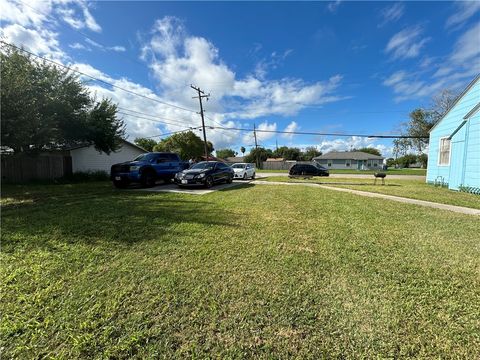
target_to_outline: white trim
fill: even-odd
[[[451,159],[451,155],[452,143],[448,136],[442,136],[444,137],[440,137],[439,142],[438,153],[437,166],[450,166]],[[448,163],[446,164],[440,164],[441,152],[441,147],[442,139],[445,139],[449,141],[449,152]]]

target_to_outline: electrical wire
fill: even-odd
[[[0,43],[10,46],[18,50],[26,53],[38,58],[69,70],[80,74],[102,83],[134,95],[168,106],[193,113],[197,113],[197,111],[172,104],[156,99],[146,96],[124,88],[101,79],[95,77],[73,68],[52,60],[38,55],[34,53],[17,46],[4,41],[0,39]]]
[[[101,48],[106,49],[112,48],[92,38],[88,35],[81,31],[70,26],[70,29],[78,33],[95,44],[98,44]],[[33,7],[25,2],[21,0],[16,0],[19,2],[28,7],[38,14],[50,19],[50,20],[54,22],[57,20],[51,16]],[[121,56],[131,61],[144,66],[144,64],[132,57],[124,55],[123,53],[117,53],[117,55]],[[181,82],[164,74],[161,76],[163,76],[182,85],[176,88],[188,86],[189,84]]]
[[[252,131],[267,133],[289,134],[300,135],[307,135],[326,136],[349,137],[353,137],[380,138],[393,138],[391,139],[400,138],[423,139],[428,138],[428,136],[418,136],[396,135],[380,135],[374,134],[370,135],[364,134],[353,134],[331,133],[312,132],[290,131],[273,130],[261,129],[254,129],[240,128],[228,127],[230,128],[222,127],[214,127],[210,126],[209,129],[219,129],[226,130],[239,131],[254,132]]]

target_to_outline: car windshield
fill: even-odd
[[[135,158],[134,161],[150,161],[155,158],[156,154],[150,153],[144,153],[146,154],[142,154]]]
[[[208,169],[213,169],[215,165],[215,163],[205,162],[201,162],[192,166],[190,169],[201,169],[199,170]]]
[[[245,164],[236,164],[232,165],[232,168],[241,169],[245,168]]]

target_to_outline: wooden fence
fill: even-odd
[[[71,174],[72,170],[72,162],[70,156],[56,155],[24,156],[3,155],[1,161],[1,173],[2,181],[10,183],[22,183],[34,180],[51,180],[61,178]]]

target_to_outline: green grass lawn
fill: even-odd
[[[433,209],[307,187],[246,185],[201,196],[113,190],[107,183],[13,187],[3,187],[2,216],[1,349],[4,358],[300,358],[480,358],[480,255],[479,218]]]
[[[407,169],[389,169],[383,172],[392,175],[411,175],[426,176],[426,169],[411,169],[405,168]],[[367,170],[345,169],[329,169],[330,174],[365,174],[369,175],[380,171],[376,170]],[[257,173],[288,173],[288,170],[269,170],[257,169]]]
[[[380,185],[382,180],[377,180],[377,185],[373,185],[374,179],[358,179],[347,178],[343,179],[339,178],[315,177],[309,179],[295,178],[291,178],[283,176],[271,176],[261,180],[280,182],[298,182],[315,183],[358,190],[378,193],[397,196],[434,202],[480,209],[480,196],[472,194],[454,191],[444,188],[436,187],[430,184],[426,184],[424,180],[405,180],[401,179],[389,180],[387,175],[384,186]]]

